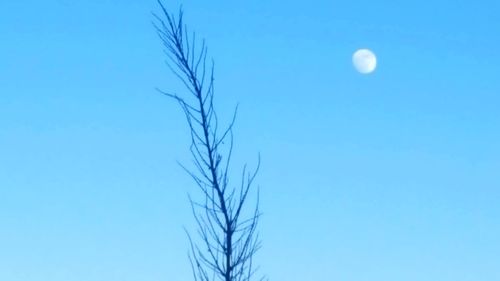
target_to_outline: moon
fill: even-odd
[[[371,50],[367,49],[359,49],[354,53],[352,58],[353,64],[356,70],[361,73],[363,74],[367,74],[371,73],[376,69],[377,63],[377,59],[375,55]]]

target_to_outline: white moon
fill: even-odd
[[[375,69],[377,65],[377,60],[375,55],[371,50],[367,49],[359,49],[354,53],[352,58],[353,64],[356,70],[361,73],[363,74],[367,74],[372,73]]]

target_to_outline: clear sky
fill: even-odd
[[[414,281],[500,281],[500,57],[499,2],[494,0],[378,1],[267,1],[184,1],[187,22],[205,38],[216,63],[217,106],[223,116],[227,116],[237,102],[240,108],[236,129],[236,163],[255,164],[259,151],[263,159],[258,182],[261,189],[263,218],[259,227],[264,246],[255,259],[271,280]],[[186,194],[196,188],[175,161],[189,162],[188,133],[181,111],[174,102],[155,92],[154,87],[179,90],[181,86],[165,65],[161,45],[151,24],[151,11],[159,11],[155,1],[85,0],[0,1],[0,281],[127,281],[192,280],[186,255],[188,245],[182,226],[193,227]],[[353,51],[370,47],[378,56],[379,66],[371,76],[357,73],[350,62]],[[166,2],[171,9],[178,9],[179,1]]]

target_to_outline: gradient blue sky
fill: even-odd
[[[500,281],[500,60],[499,1],[446,0],[422,1],[268,1],[184,1],[187,22],[208,40],[209,49],[216,62],[217,106],[224,117],[238,101],[241,106],[236,129],[237,163],[255,163],[258,151],[263,157],[258,183],[261,187],[263,217],[260,230],[264,245],[256,259],[271,280],[414,281]],[[159,10],[155,1],[70,0],[22,1],[0,1],[0,281],[125,281],[192,280],[186,256],[187,243],[182,227],[193,227],[186,193],[196,189],[175,160],[188,161],[188,135],[182,114],[174,103],[155,92],[154,88],[182,89],[165,65],[161,45],[152,28],[150,12]],[[374,74],[362,76],[351,65],[351,53],[366,46],[378,54],[379,66]],[[175,10],[181,2],[171,0],[165,4]]]

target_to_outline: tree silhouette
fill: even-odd
[[[237,111],[237,106],[228,126],[224,128],[219,128],[219,122],[214,105],[214,60],[207,61],[207,47],[204,40],[198,43],[195,32],[189,32],[183,20],[182,7],[177,15],[171,14],[159,0],[161,15],[154,14],[154,25],[164,47],[168,58],[167,65],[187,89],[186,96],[159,90],[163,94],[177,101],[184,112],[190,131],[191,140],[190,149],[194,165],[193,170],[181,165],[192,178],[203,195],[199,202],[188,197],[197,226],[198,239],[194,239],[190,233],[186,231],[190,244],[189,258],[195,281],[221,280],[226,281],[248,281],[253,279],[256,271],[252,261],[255,253],[261,247],[256,229],[260,215],[258,189],[256,193],[256,204],[249,209],[247,203],[251,188],[260,165],[260,156],[256,170],[249,172],[244,165],[241,178],[236,186],[231,183],[229,175],[233,145],[233,129]]]

